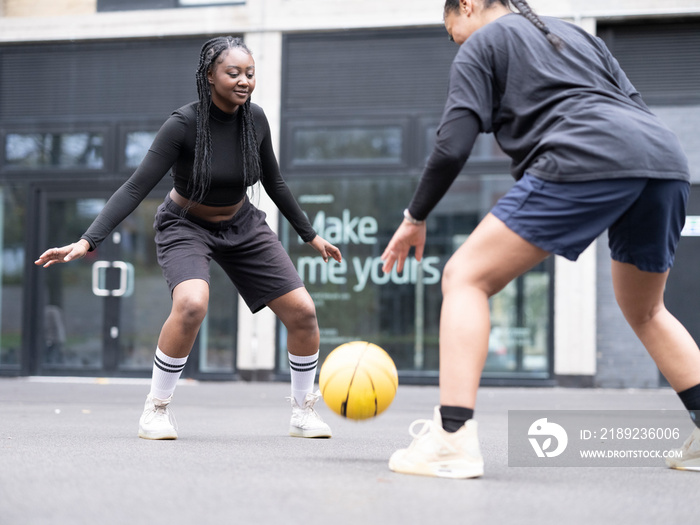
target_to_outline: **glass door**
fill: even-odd
[[[37,330],[35,354],[31,360],[34,374],[59,375],[73,374],[80,375],[141,376],[150,374],[155,347],[160,329],[170,310],[168,290],[156,260],[152,225],[156,208],[162,201],[162,197],[146,199],[98,248],[81,260],[38,270],[38,300],[40,315],[33,320]],[[39,200],[41,208],[40,245],[43,249],[76,241],[101,210],[112,191],[75,189],[43,190]]]

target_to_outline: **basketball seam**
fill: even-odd
[[[352,376],[348,385],[346,398],[344,404],[341,404],[341,412],[343,417],[347,417],[347,407],[349,400],[350,394],[355,377],[363,356],[369,346],[368,342],[365,347],[365,348],[359,356],[355,365]]]
[[[365,372],[369,380],[374,396],[374,408],[375,406],[374,414],[373,416],[377,417],[378,409],[378,398],[377,393],[372,376],[365,370]]]

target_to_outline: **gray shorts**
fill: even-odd
[[[156,212],[154,224],[158,261],[171,292],[181,282],[192,279],[201,279],[210,282],[210,260],[217,262],[228,276],[252,312],[258,312],[271,301],[293,290],[304,286],[290,258],[278,238],[265,221],[266,214],[251,204],[247,198],[241,208],[231,220],[214,223],[183,213],[181,208],[167,196]]]

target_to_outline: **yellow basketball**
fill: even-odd
[[[319,375],[319,387],[326,405],[343,417],[358,420],[374,417],[386,410],[393,401],[398,385],[398,376],[396,366],[387,352],[378,346],[365,341],[354,341],[338,346],[328,355],[322,364]]]

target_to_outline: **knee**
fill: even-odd
[[[442,291],[443,295],[454,288],[454,286],[458,279],[458,268],[453,259],[448,259],[444,269],[442,271]]]
[[[318,325],[315,307],[313,302],[309,297],[309,299],[298,304],[288,322],[288,330],[311,332],[318,332]]]
[[[473,264],[468,260],[452,257],[447,262],[443,270],[441,282],[443,296],[452,293],[475,292],[491,297],[503,289],[508,282],[501,282],[492,275],[496,269],[488,268],[483,268],[478,264]]]
[[[640,305],[634,305],[630,307],[619,305],[624,316],[630,326],[635,329],[646,326],[656,318],[660,312],[664,311],[665,307],[658,304],[648,308],[640,307]]]
[[[447,261],[443,271],[441,282],[443,296],[453,292],[458,292],[466,287],[476,286],[476,284],[469,274],[464,265],[457,262],[456,258],[452,258]]]
[[[173,305],[173,312],[177,317],[179,322],[185,327],[189,329],[198,329],[207,314],[208,304],[208,296],[201,294],[191,294],[178,298]]]

